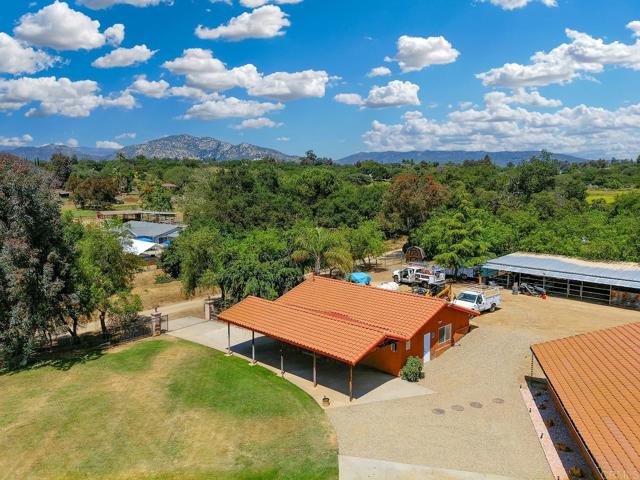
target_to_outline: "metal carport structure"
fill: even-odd
[[[515,283],[530,283],[544,288],[548,294],[558,296],[636,309],[640,309],[640,264],[627,262],[608,262],[584,260],[570,257],[518,252],[487,261],[483,266],[483,276],[489,280],[509,288]]]

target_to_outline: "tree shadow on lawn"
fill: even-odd
[[[4,370],[0,371],[0,376],[5,375],[12,375],[27,371],[32,371],[47,367],[51,367],[60,371],[68,371],[76,365],[82,365],[102,357],[106,348],[96,347],[86,347],[78,346],[77,349],[55,352],[49,352],[39,355],[30,363],[23,367],[10,370]]]

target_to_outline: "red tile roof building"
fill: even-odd
[[[455,306],[444,300],[405,293],[394,292],[322,277],[311,277],[273,302],[251,296],[218,315],[219,319],[304,349],[353,365],[361,362],[397,376],[409,356],[417,356],[426,360],[439,355],[469,330],[469,317],[477,312]],[[425,349],[425,338],[428,342]]]
[[[603,479],[640,479],[640,322],[534,345],[531,348],[549,383],[552,395],[597,477]]]

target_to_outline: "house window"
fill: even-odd
[[[449,324],[439,328],[439,339],[437,343],[442,344],[450,342],[451,338],[451,324]]]
[[[392,344],[391,342],[391,351],[393,352],[397,352],[397,342],[393,342]]]
[[[407,340],[409,341],[406,341],[406,351],[409,351],[411,348],[411,340]]]

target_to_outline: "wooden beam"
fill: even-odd
[[[284,377],[284,372],[285,374],[284,367],[284,352],[282,344],[281,343],[280,350],[281,368],[281,376]]]
[[[255,365],[256,363],[255,350],[255,331],[252,330],[252,365]]]
[[[317,353],[313,352],[313,384],[314,388],[317,387],[317,363],[316,354]]]

